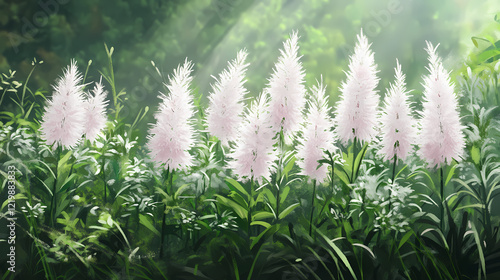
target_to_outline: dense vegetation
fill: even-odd
[[[191,168],[174,172],[152,162],[145,145],[147,124],[154,122],[150,111],[159,109],[135,104],[134,96],[122,89],[115,76],[114,60],[123,60],[112,48],[95,47],[96,56],[103,56],[107,64],[99,69],[105,88],[109,92],[108,121],[102,137],[93,142],[86,140],[71,148],[48,145],[41,135],[40,127],[54,80],[45,81],[45,85],[36,90],[28,86],[32,76],[42,77],[40,68],[48,61],[33,60],[25,81],[18,80],[15,71],[6,71],[1,77],[0,173],[2,178],[0,238],[2,279],[129,279],[478,279],[493,279],[500,274],[500,209],[497,204],[500,185],[500,85],[500,45],[492,35],[471,40],[478,49],[464,60],[463,68],[453,70],[467,145],[460,162],[453,161],[441,169],[431,167],[414,152],[405,161],[395,165],[379,156],[380,137],[362,146],[357,142],[337,143],[340,150],[337,154],[326,154],[322,163],[328,167],[329,179],[316,187],[303,175],[296,161],[295,147],[297,143],[276,142],[276,149],[284,146],[277,168],[267,182],[241,181],[228,167],[228,151],[219,140],[205,131],[207,105],[201,91],[194,91],[195,127],[199,132],[190,153],[195,157]],[[16,213],[16,274],[9,273],[6,253],[9,249],[7,230],[9,184],[15,178]],[[410,88],[423,91],[419,84],[427,61],[420,61],[407,73]],[[90,57],[85,57],[79,65],[87,82],[97,77],[95,65],[86,63]],[[308,88],[321,73],[316,73],[307,52],[302,54],[306,71],[315,73],[305,80]],[[324,72],[327,91],[333,93],[344,78]],[[264,87],[265,80],[248,75],[248,88]],[[153,65],[158,81],[167,81],[167,75]],[[167,92],[161,82],[147,88]],[[393,64],[375,59],[383,67],[392,68]],[[298,44],[312,44],[305,35]],[[271,68],[275,58],[263,63]],[[500,30],[499,19],[495,18],[496,29]],[[392,80],[382,78],[384,87]],[[415,101],[421,102],[421,97],[416,93]],[[148,55],[137,59],[149,60]]]

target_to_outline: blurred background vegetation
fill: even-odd
[[[338,98],[338,86],[345,77],[348,56],[352,51],[357,35],[362,27],[373,45],[381,77],[379,88],[381,94],[392,79],[395,60],[399,59],[407,75],[409,88],[415,89],[415,100],[420,100],[421,76],[425,73],[426,55],[423,49],[426,40],[442,44],[438,51],[444,58],[448,69],[458,69],[464,64],[464,57],[475,47],[469,38],[486,33],[491,34],[495,14],[499,9],[497,1],[469,1],[463,0],[443,1],[369,0],[347,1],[292,1],[195,0],[181,1],[140,0],[136,1],[116,0],[103,1],[41,0],[37,1],[19,0],[0,0],[0,71],[17,70],[16,79],[25,80],[32,68],[31,63],[34,57],[45,62],[32,74],[29,87],[50,90],[50,86],[72,58],[76,58],[83,73],[89,60],[94,61],[89,69],[89,80],[99,80],[99,71],[108,66],[104,43],[116,50],[113,55],[117,90],[126,89],[128,98],[121,116],[131,122],[141,107],[149,106],[156,111],[158,90],[162,90],[161,79],[151,64],[153,60],[165,77],[187,57],[195,62],[195,90],[206,97],[210,91],[211,75],[215,75],[225,67],[228,60],[233,59],[239,49],[246,48],[249,52],[249,63],[247,87],[252,95],[257,95],[265,86],[279,53],[282,42],[292,30],[299,30],[302,59],[306,72],[307,85],[311,86],[322,74],[333,104]]]

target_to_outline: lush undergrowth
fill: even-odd
[[[229,168],[235,145],[230,143],[229,148],[205,129],[207,105],[200,103],[201,97],[194,93],[194,122],[190,124],[197,133],[190,151],[192,158],[189,169],[160,165],[151,160],[149,146],[135,145],[145,141],[143,116],[150,113],[148,108],[141,109],[133,123],[124,123],[120,116],[127,94],[117,90],[114,80],[111,49],[106,48],[110,67],[101,71],[111,96],[108,120],[101,136],[94,141],[83,139],[71,147],[46,142],[40,128],[45,111],[44,107],[51,94],[43,90],[34,90],[15,80],[15,73],[5,73],[2,77],[0,105],[8,103],[15,110],[1,111],[0,154],[2,181],[2,208],[1,265],[4,279],[302,279],[470,279],[498,277],[500,272],[499,212],[497,195],[500,181],[499,64],[500,50],[494,40],[475,38],[490,46],[474,56],[456,78],[465,144],[462,156],[435,169],[413,150],[404,161],[386,160],[378,151],[382,149],[381,135],[367,141],[336,142],[337,150],[327,153],[318,163],[326,168],[326,180],[310,180],[299,165],[295,147],[300,145],[299,140],[287,141],[283,129],[277,132],[273,146],[277,156],[269,176],[244,178]],[[6,229],[15,216],[15,273],[11,273],[8,253],[12,244]],[[40,62],[33,61],[33,72]]]

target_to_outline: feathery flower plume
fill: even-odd
[[[325,87],[322,82],[318,82],[318,85],[311,88],[311,98],[308,103],[309,107],[303,126],[302,140],[297,147],[298,166],[302,169],[302,174],[316,180],[318,184],[325,180],[328,176],[328,166],[323,164],[318,168],[319,164],[318,161],[322,159],[325,151],[333,151],[335,148],[333,144],[334,135],[332,130],[333,126],[333,121],[329,115],[330,110],[325,92]]]
[[[305,75],[302,64],[299,60],[301,56],[298,56],[298,36],[297,32],[293,32],[288,40],[283,43],[283,49],[280,51],[281,55],[278,61],[275,65],[274,71],[269,81],[267,91],[271,98],[270,105],[271,123],[275,132],[279,132],[282,128],[285,135],[290,135],[297,131],[300,127],[300,123],[302,120],[302,111],[305,104],[305,90],[304,81]]]
[[[377,74],[376,65],[374,61],[374,54],[370,49],[370,45],[367,38],[362,31],[357,37],[358,41],[355,46],[354,53],[349,60],[349,70],[347,73],[347,80],[340,85],[341,98],[336,109],[336,116],[334,120],[337,129],[336,133],[342,142],[346,143],[350,140],[356,138],[361,141],[369,141],[376,135],[377,115],[377,109],[379,98],[375,89],[378,84],[379,80],[376,75]]]
[[[85,102],[85,128],[84,133],[86,138],[92,142],[96,139],[99,133],[105,128],[107,119],[106,112],[106,107],[108,103],[108,100],[105,100],[107,93],[104,89],[101,81],[97,82],[94,87],[92,91],[93,94],[89,93]]]
[[[165,85],[169,91],[169,95],[161,94],[162,102],[155,116],[156,124],[151,128],[149,138],[147,145],[150,151],[151,158],[156,162],[165,164],[165,168],[172,170],[182,169],[183,171],[192,165],[192,157],[189,152],[190,148],[194,145],[194,129],[192,123],[192,117],[194,113],[193,99],[191,95],[190,84],[192,80],[191,74],[193,65],[187,58],[183,65],[179,65],[174,71],[173,75],[169,77],[169,83]]]
[[[454,84],[450,81],[449,72],[443,67],[441,58],[437,55],[436,51],[438,46],[434,47],[430,42],[426,42],[427,46],[426,50],[429,55],[428,75],[424,77],[424,99],[421,123],[420,144],[420,152],[423,158],[427,161],[429,165],[441,167],[444,162],[451,163],[452,159],[459,160],[465,146],[463,127],[460,122],[457,97],[454,92]]]
[[[46,111],[42,119],[41,128],[41,137],[50,145],[52,144],[61,145],[68,148],[74,147],[80,140],[84,130],[84,118],[85,114],[83,94],[82,76],[78,71],[75,60],[65,69],[63,76],[59,77],[54,87],[53,85],[54,92],[51,100],[49,100],[46,107]]]
[[[262,178],[269,180],[271,173],[274,169],[273,162],[277,159],[277,155],[273,148],[274,142],[274,132],[269,121],[269,103],[267,94],[264,93],[259,96],[257,100],[254,101],[244,117],[244,122],[239,132],[239,136],[235,143],[235,147],[231,154],[232,161],[229,162],[229,166],[241,180],[247,180],[252,177],[260,183],[262,183]]]
[[[395,70],[395,81],[387,91],[384,107],[380,120],[382,136],[382,149],[378,152],[384,155],[384,160],[393,160],[395,154],[400,160],[405,160],[407,156],[412,150],[412,145],[416,140],[416,122],[411,115],[411,110],[408,98],[408,92],[406,88],[405,77],[402,70],[398,60]]]
[[[249,64],[244,63],[248,53],[244,50],[240,50],[237,55],[236,59],[228,64],[228,68],[222,71],[214,84],[212,84],[212,92],[209,97],[209,106],[207,110],[207,128],[209,133],[217,137],[221,141],[223,145],[227,146],[229,141],[235,141],[237,136],[237,128],[241,125],[242,119],[241,113],[244,109],[243,98],[247,92],[243,85],[246,70]]]

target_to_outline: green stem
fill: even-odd
[[[396,174],[397,158],[398,160],[397,155],[395,152],[394,156],[393,161],[394,159],[393,166],[392,175],[391,182],[394,184]]]
[[[357,138],[355,137],[353,141],[353,154],[352,165],[352,169],[350,181],[351,184],[354,183],[355,169],[355,164],[357,155],[356,154]]]
[[[21,109],[23,112],[24,115],[24,103],[25,93],[27,88],[27,84],[30,79],[31,76],[35,69],[37,65],[37,63],[35,63],[28,76],[23,86],[22,97],[20,101],[21,101]]]
[[[102,158],[101,162],[102,166],[102,178],[104,186],[104,203],[107,203],[107,184],[105,174],[105,160],[104,155],[101,156]]]
[[[165,216],[166,207],[166,203],[164,203],[162,219],[162,223],[160,241],[160,248],[159,257],[162,258],[163,256],[163,250],[165,226],[166,214]],[[171,172],[169,167],[167,170],[167,187],[166,185],[167,193],[168,194],[169,185],[170,185],[170,189],[172,188],[173,178],[173,172],[172,170]]]
[[[277,171],[276,182],[277,192],[276,199],[277,197],[276,206],[276,217],[279,217],[280,199],[280,186],[282,179],[283,173],[282,175],[283,168],[283,164],[284,146],[284,142],[283,129],[281,126],[281,130],[279,136],[279,143],[278,141],[280,155],[279,156],[279,162]]]
[[[86,79],[90,65],[92,64],[92,60],[89,60],[88,63],[84,76],[83,80],[83,84],[85,84]]]
[[[248,218],[247,216],[248,222],[248,235],[250,238],[251,234],[251,230],[252,214],[253,201],[254,193],[254,183],[253,176],[251,177],[250,188],[250,195],[248,206]]]
[[[444,230],[444,211],[445,213],[444,205],[445,201],[444,194],[444,181],[443,168],[441,165],[440,170],[440,187],[441,205],[441,229]]]
[[[312,228],[313,222],[314,204],[316,192],[316,181],[314,178],[312,182],[313,184],[313,191],[311,203],[311,208],[310,221],[309,234],[312,238]]]
[[[56,223],[57,203],[56,204],[57,196],[57,186],[58,170],[58,166],[60,158],[62,147],[59,142],[55,144],[57,145],[55,169],[54,175],[53,192],[51,204],[50,210],[51,208],[51,225],[54,227]]]

